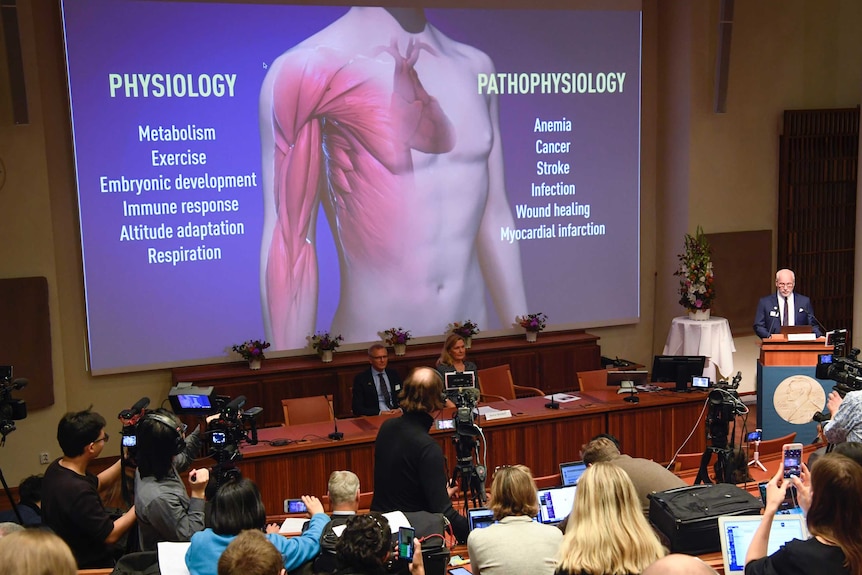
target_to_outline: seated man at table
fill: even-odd
[[[434,421],[433,414],[444,407],[442,379],[435,369],[425,367],[414,368],[404,382],[399,399],[404,413],[400,417],[388,419],[380,428],[375,442],[374,491],[371,510],[382,512],[400,511],[405,512],[424,511],[446,515],[452,525],[455,536],[460,541],[465,541],[469,532],[467,520],[453,508],[451,497],[456,488],[449,487],[442,447],[428,432]]]
[[[377,415],[381,413],[390,413],[396,411],[398,407],[397,397],[401,389],[401,378],[395,370],[387,367],[388,363],[388,351],[386,347],[380,344],[373,344],[368,351],[370,367],[357,375],[354,380],[352,391],[352,408],[354,416],[371,415]]]
[[[781,326],[794,326],[811,325],[816,336],[821,337],[823,333],[813,313],[813,309],[809,298],[805,296],[794,292],[795,280],[795,273],[788,269],[781,269],[776,274],[775,284],[777,292],[761,298],[758,303],[754,325],[754,330],[758,337],[765,339],[776,333],[781,333]]]

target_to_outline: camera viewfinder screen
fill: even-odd
[[[180,394],[178,397],[180,407],[184,409],[211,409],[212,406],[209,397],[204,395],[188,394]]]

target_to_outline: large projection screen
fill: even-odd
[[[287,355],[308,346],[308,337],[319,330],[342,334],[349,345],[378,341],[381,330],[401,326],[417,336],[441,337],[451,322],[473,319],[486,335],[515,332],[515,315],[544,311],[551,330],[632,323],[639,319],[641,20],[638,1],[629,9],[550,9],[528,1],[518,9],[428,9],[133,0],[63,0],[63,12],[80,215],[91,368],[97,374],[227,360],[231,344],[262,336]]]

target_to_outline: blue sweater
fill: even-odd
[[[266,537],[272,542],[282,555],[285,569],[290,573],[302,564],[312,559],[318,555],[320,550],[319,541],[324,527],[331,519],[324,513],[318,513],[311,518],[308,529],[298,537],[287,538],[279,534],[267,534]],[[219,558],[230,542],[234,539],[235,535],[217,535],[210,527],[194,534],[191,538],[191,543],[185,558],[186,565],[191,575],[217,575],[217,567]]]

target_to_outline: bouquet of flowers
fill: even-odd
[[[232,346],[232,350],[240,355],[247,361],[258,359],[260,360],[265,359],[264,350],[270,347],[271,344],[262,340],[249,340],[240,344]]]
[[[393,346],[397,344],[406,344],[408,340],[413,339],[410,330],[405,330],[401,327],[395,328],[394,327],[384,331],[385,341],[387,345]]]
[[[326,351],[333,351],[337,349],[343,340],[343,336],[339,335],[334,337],[328,332],[319,332],[312,336],[312,347],[319,353]]]
[[[546,314],[539,312],[516,317],[516,322],[528,332],[540,332],[544,330],[546,326],[547,316]]]
[[[678,291],[680,297],[679,303],[688,310],[693,311],[710,309],[712,303],[715,298],[714,282],[710,245],[701,227],[697,226],[695,235],[686,234],[684,242],[684,252],[677,255],[681,267],[673,274],[680,277],[680,283]]]
[[[449,331],[464,338],[469,338],[479,333],[479,329],[478,325],[468,318],[465,322],[453,322],[450,326]]]

